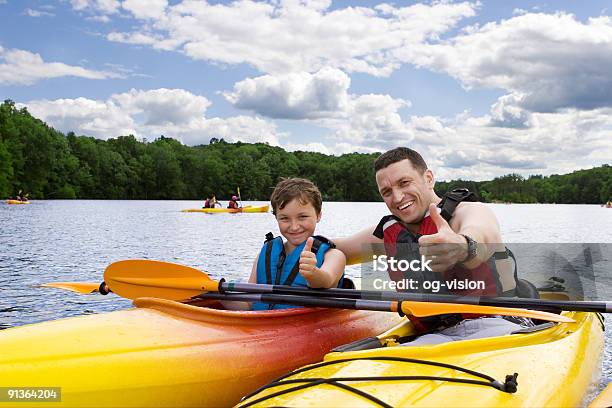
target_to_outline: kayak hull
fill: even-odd
[[[267,213],[269,210],[269,205],[264,205],[262,206],[248,206],[241,208],[236,209],[222,208],[210,208],[190,209],[186,209],[180,211],[184,212],[191,212],[214,213]]]
[[[569,407],[584,406],[586,396],[598,375],[603,347],[603,326],[599,316],[593,313],[575,312],[567,314],[577,322],[560,324],[535,332],[417,347],[401,346],[328,354],[323,360],[329,364],[288,376],[284,380],[315,378],[380,377],[403,376],[403,380],[370,379],[365,381],[344,381],[340,382],[364,392],[393,407],[432,407],[451,406],[490,407]],[[254,403],[267,395],[303,384],[297,383],[268,388],[243,401],[238,407],[257,406],[309,407],[320,406],[349,407],[380,407],[380,404],[333,384],[320,384]],[[477,380],[483,379],[452,368],[396,360],[403,359],[417,359],[449,364],[483,373],[503,383],[508,376],[518,372],[516,393],[507,393],[489,386],[420,378],[408,380],[405,376],[449,377]]]
[[[9,199],[5,201],[7,202],[5,203],[10,204],[16,205],[23,204],[30,204],[30,202],[28,201],[22,201]]]
[[[299,366],[317,361],[337,345],[379,332],[397,323],[399,316],[388,313],[304,308],[264,312],[229,311],[198,307],[161,299],[141,298],[134,301],[137,308],[97,315],[84,316],[7,329],[0,334],[0,386],[15,387],[61,387],[61,406],[96,407],[187,407],[230,406],[238,402],[241,397],[276,377]],[[40,402],[39,406],[49,406],[49,402]]]

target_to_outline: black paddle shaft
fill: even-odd
[[[255,302],[282,304],[288,304],[300,306],[332,308],[361,310],[384,311],[395,311],[391,301],[378,301],[340,298],[325,298],[301,296],[258,293],[253,294],[237,293],[218,293],[210,292],[196,296],[196,298],[220,300]]]
[[[551,312],[572,311],[580,311],[606,313],[612,313],[612,302],[596,301],[568,301],[522,298],[471,296],[458,296],[442,294],[423,294],[383,291],[360,290],[335,288],[327,289],[314,289],[302,287],[231,282],[226,282],[222,279],[219,283],[219,292],[240,292],[287,295],[306,295],[327,298],[355,299],[382,301],[404,301],[450,303],[489,306],[521,308]]]

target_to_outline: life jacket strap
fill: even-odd
[[[274,238],[273,232],[268,232],[265,237],[266,250],[265,255],[265,264],[266,280],[266,284],[272,284],[271,267],[271,255],[273,244],[272,242]]]
[[[331,248],[335,248],[335,244],[330,240],[325,237],[317,235],[318,236],[313,236],[313,244],[311,248],[311,252],[312,252],[316,255],[322,244],[328,244]],[[287,278],[283,284],[287,286],[291,286],[295,280],[299,271],[299,259],[292,269],[290,273]],[[280,264],[282,269],[282,264],[278,263]]]
[[[456,207],[460,203],[464,201],[475,202],[477,201],[476,195],[472,192],[465,188],[458,188],[450,191],[444,194],[441,201],[438,205],[439,208],[441,208],[441,216],[448,222],[452,217]]]

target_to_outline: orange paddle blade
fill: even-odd
[[[104,280],[114,293],[127,298],[134,299],[140,297],[154,297],[172,300],[180,300],[187,299],[207,291],[217,291],[218,282],[213,281],[203,272],[197,269],[182,265],[154,260],[137,260],[124,260],[113,263],[107,267],[104,273]]]
[[[100,290],[99,289],[100,283],[90,282],[52,282],[43,284],[37,286],[42,287],[50,287],[63,289],[83,294],[96,293]]]
[[[564,323],[574,323],[573,319],[557,314],[547,312],[518,308],[512,308],[462,304],[423,302],[417,302],[401,301],[401,308],[403,313],[421,317],[453,313],[483,314],[490,315],[496,315],[517,316],[549,321]]]

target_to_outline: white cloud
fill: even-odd
[[[396,56],[403,61],[414,63],[420,66],[447,73],[458,79],[467,88],[500,88],[508,91],[513,102],[512,106],[534,112],[552,112],[566,107],[586,110],[612,106],[612,77],[609,73],[612,62],[612,19],[607,16],[591,18],[585,23],[579,21],[572,15],[559,13],[554,15],[540,14],[524,14],[504,21],[488,23],[481,27],[470,28],[466,33],[438,43],[423,44],[397,52]],[[501,122],[508,121],[515,124],[523,119],[518,111],[507,110],[509,99],[498,104],[498,118]]]
[[[435,39],[452,28],[462,19],[474,15],[477,4],[464,2],[455,4],[443,2],[428,5],[418,4],[406,7],[397,7],[386,4],[374,8],[352,7],[329,10],[331,1],[298,1],[294,0],[257,2],[247,0],[212,4],[205,1],[185,1],[163,8],[165,4],[157,3],[149,10],[143,9],[141,1],[132,0],[124,2],[124,8],[129,7],[135,17],[148,23],[131,32],[113,32],[106,37],[111,41],[147,45],[159,49],[180,51],[192,58],[226,64],[250,64],[265,73],[278,74],[303,71],[312,73],[328,66],[342,69],[347,72],[362,72],[385,77],[400,66],[392,51],[417,44],[427,39]]]
[[[201,133],[206,133],[206,141],[207,143],[210,137],[224,138],[226,141],[235,142],[239,141],[253,143],[259,142],[274,145],[280,145],[279,137],[286,137],[287,135],[278,131],[275,124],[260,118],[245,116],[237,116],[228,118],[212,118],[207,120],[202,124],[202,128],[197,130],[197,134],[192,133],[189,137],[199,140],[199,143],[203,143]]]
[[[494,126],[516,128],[524,128],[528,127],[531,116],[532,115],[520,106],[525,97],[523,94],[514,94],[505,95],[499,98],[497,102],[491,107],[491,124]]]
[[[86,20],[91,21],[99,22],[104,23],[108,23],[111,21],[109,17],[106,15],[95,15],[97,16],[92,16],[86,17]]]
[[[55,16],[55,14],[50,12],[40,10],[36,10],[29,8],[28,8],[24,10],[24,14],[28,16],[37,18],[38,17],[51,17]]]
[[[134,121],[123,109],[111,100],[105,101],[98,101],[85,98],[76,98],[77,99],[37,100],[28,102],[24,104],[33,115],[43,120],[52,127],[65,132],[73,131],[77,134],[83,134],[104,139],[114,136],[133,134],[137,134]]]
[[[163,17],[165,9],[167,6],[167,0],[124,0],[121,6],[122,8],[131,12],[133,16],[139,19],[159,19]]]
[[[118,12],[120,8],[121,4],[119,0],[69,0],[74,10],[80,11],[99,12],[107,14],[113,14]]]
[[[248,78],[235,84],[234,91],[224,93],[225,98],[238,108],[254,111],[262,115],[274,118],[299,119],[333,116],[346,111],[349,98],[347,92],[350,85],[350,78],[342,71],[331,68],[325,68],[313,74],[305,72],[295,73],[279,76],[266,75],[252,79]]]
[[[491,117],[471,117],[462,115],[454,120],[446,119],[444,125],[445,133],[432,131],[427,138],[416,136],[412,147],[423,154],[439,179],[455,179],[459,178],[483,180],[514,172],[527,176],[531,174],[563,174],[579,168],[588,168],[610,162],[612,155],[612,146],[609,141],[612,130],[612,108],[605,108],[596,110],[584,111],[572,109],[554,113],[533,113],[530,118],[531,126],[527,128],[496,127],[491,125]]]
[[[86,99],[87,98],[30,101],[24,104],[32,114],[55,128],[64,132],[73,131],[77,133],[104,139],[130,134],[140,137],[154,138],[162,135],[175,138],[188,145],[205,144],[213,137],[222,138],[231,142],[241,141],[246,142],[267,142],[273,145],[279,145],[279,137],[286,136],[277,130],[275,125],[261,118],[242,116],[226,118],[206,118],[204,114],[210,103],[205,97],[192,94],[182,89],[163,89],[147,90],[149,91],[135,90],[113,95],[105,101]]]
[[[112,95],[111,98],[113,100],[127,112],[132,115],[143,114],[143,125],[179,125],[188,122],[194,118],[203,117],[206,110],[210,105],[210,101],[205,97],[195,95],[187,91],[180,89],[168,89],[162,88],[148,91],[137,90],[133,89],[126,93]]]
[[[409,106],[409,102],[399,99],[395,99],[388,95],[368,94],[354,97],[347,111],[346,119],[328,121],[327,123],[336,129],[334,137],[342,142],[350,142],[375,149],[392,144],[406,144],[412,141],[414,133],[408,124],[404,122],[398,112],[401,108]]]
[[[330,137],[339,144],[347,140],[353,143],[363,143],[362,148],[366,144],[374,149],[379,145],[384,145],[390,141],[399,141],[408,142],[412,140],[413,132],[410,126],[403,121],[398,111],[403,108],[410,106],[410,102],[387,95],[352,95],[348,93],[350,78],[343,72],[334,68],[325,68],[313,74],[303,72],[277,76],[269,75],[244,80],[235,84],[233,92],[224,93],[225,98],[238,108],[250,110],[267,117],[298,120],[306,120],[312,124],[332,130]],[[305,144],[304,149],[313,150],[317,144]]]
[[[0,84],[5,85],[31,85],[40,80],[44,79],[68,76],[73,76],[91,79],[100,79],[117,78],[122,77],[118,74],[112,72],[91,70],[77,66],[73,66],[58,62],[45,62],[39,54],[17,49],[5,49],[0,46]]]

